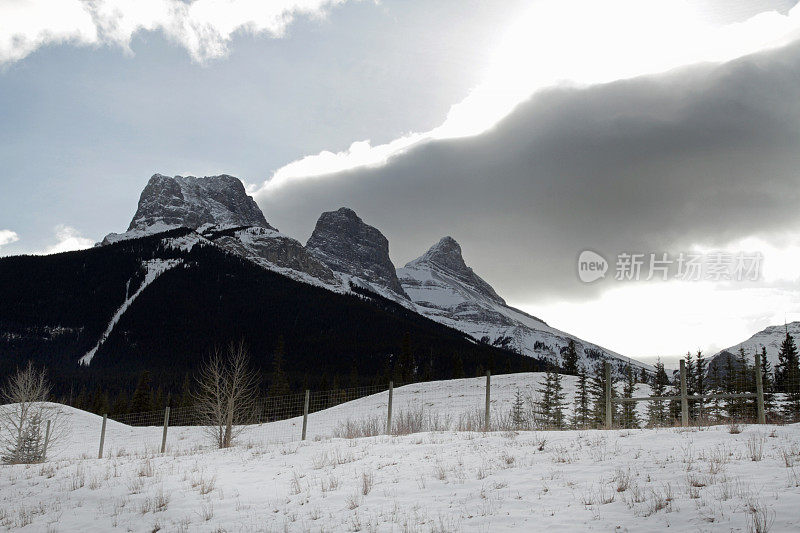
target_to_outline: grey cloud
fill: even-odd
[[[663,74],[583,89],[553,89],[536,94],[492,130],[475,137],[431,142],[397,156],[382,168],[364,168],[297,182],[256,197],[268,220],[289,235],[308,236],[319,213],[344,205],[354,208],[365,221],[381,229],[389,239],[392,258],[398,266],[419,255],[443,235],[453,235],[462,245],[467,262],[510,301],[541,301],[550,297],[585,299],[610,286],[605,281],[589,286],[578,283],[574,265],[579,251],[590,248],[610,258],[622,251],[683,251],[698,242],[719,246],[730,240],[758,234],[763,236],[798,225],[798,183],[800,158],[800,46],[796,45],[752,56],[723,65],[702,65]]]

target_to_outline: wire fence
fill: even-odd
[[[758,356],[753,365],[731,363],[708,370],[681,362],[680,372],[649,376],[646,383],[637,383],[628,372],[613,372],[610,365],[599,366],[591,375],[561,375],[554,372],[524,373],[417,383],[400,386],[374,386],[263,397],[245,423],[233,425],[235,444],[250,445],[289,443],[304,440],[365,437],[384,434],[399,435],[430,431],[497,431],[630,428],[753,423],[791,423],[800,421],[800,379],[797,373],[784,375],[772,371],[766,372]],[[220,428],[207,425],[196,408],[190,406],[127,414],[101,419],[86,413],[83,425],[75,426],[81,440],[72,440],[71,452],[89,456],[145,455],[164,452],[185,453],[214,446],[214,432]]]

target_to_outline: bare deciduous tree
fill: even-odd
[[[48,402],[50,395],[50,387],[44,370],[39,371],[30,362],[10,377],[0,393],[4,405],[0,406],[0,446],[2,450],[2,461],[7,464],[33,463],[45,461],[47,454],[66,433],[66,426],[60,406]]]
[[[231,343],[224,355],[217,348],[209,359],[205,361],[197,376],[197,390],[193,395],[200,422],[206,427],[208,434],[214,445],[220,448],[230,447],[238,435],[245,429],[244,425],[254,422],[258,395],[258,375],[250,368],[248,352],[244,342]]]

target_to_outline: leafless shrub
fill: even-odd
[[[755,433],[750,435],[747,442],[747,447],[749,455],[752,461],[756,462],[762,460],[763,456],[763,448],[765,440],[766,440],[763,434],[759,433]]]
[[[631,484],[631,475],[630,470],[624,470],[620,468],[615,470],[614,480],[616,487],[616,492],[622,492],[627,491]]]
[[[385,423],[381,417],[375,416],[366,418],[354,420],[350,419],[338,423],[333,432],[333,437],[350,439],[375,436],[385,433]]]
[[[752,533],[767,533],[771,528],[773,524],[775,516],[774,512],[766,507],[763,502],[751,498],[748,502],[748,531]]]
[[[369,494],[372,489],[373,484],[374,480],[373,472],[366,473],[368,472],[362,472],[361,481],[361,494],[365,496]]]
[[[734,422],[733,422],[728,425],[728,430],[730,434],[739,434],[742,432],[742,428],[738,423]]]
[[[196,379],[197,390],[193,395],[198,418],[205,427],[209,437],[217,448],[226,448],[231,446],[238,435],[245,429],[244,425],[255,420],[258,376],[249,366],[249,356],[243,341],[231,343],[224,357],[217,348],[212,355],[202,366]]]
[[[24,368],[18,369],[14,375],[10,376],[0,392],[0,418],[0,449],[3,464],[23,464],[38,463],[44,461],[48,452],[52,450],[66,435],[68,428],[60,406],[48,403],[51,388],[44,370],[38,370],[29,362]]]

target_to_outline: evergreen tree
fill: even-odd
[[[626,402],[622,404],[621,422],[621,426],[625,428],[638,428],[639,426],[638,416],[636,412],[636,404],[633,402]],[[636,380],[636,375],[630,365],[627,365],[625,372],[625,380],[623,388],[623,398],[632,398],[635,392]]]
[[[285,345],[283,336],[280,335],[276,347],[273,353],[272,370],[272,374],[270,388],[270,396],[275,397],[288,395],[290,391],[288,380],[284,369]]]
[[[520,430],[524,428],[526,420],[525,419],[524,403],[521,391],[517,388],[514,401],[512,407],[511,417],[515,430]]]
[[[191,395],[190,382],[190,378],[188,373],[186,373],[182,384],[179,402],[178,403],[178,408],[187,408],[191,406],[192,402]]]
[[[653,426],[662,426],[667,422],[668,416],[668,409],[665,404],[665,400],[652,400],[648,402],[648,414],[649,424]],[[663,364],[659,359],[655,365],[656,371],[651,388],[651,397],[662,397],[666,395],[669,384],[669,379],[667,375]]]
[[[570,339],[567,349],[563,356],[562,366],[564,373],[571,375],[576,375],[578,372],[578,355],[574,340]]]
[[[562,388],[561,375],[556,371],[549,367],[546,373],[544,387],[538,390],[540,394],[540,400],[539,405],[545,427],[561,429],[564,425],[564,403],[565,395]]]
[[[605,424],[606,411],[605,406],[605,394],[606,380],[603,363],[599,363],[595,367],[590,386],[590,394],[593,400],[593,418],[596,425],[601,426]],[[612,398],[617,397],[617,392],[614,385],[615,377],[613,371],[611,373],[611,394]],[[616,403],[612,403],[612,419],[618,419],[618,409]]]
[[[707,394],[708,386],[706,377],[707,373],[707,362],[705,358],[702,354],[702,351],[698,350],[695,363],[695,375],[694,380],[695,394],[699,395],[703,395]],[[696,401],[697,412],[697,416],[702,419],[706,417],[705,410],[705,400],[701,399]]]
[[[687,395],[691,396],[696,393],[695,386],[695,367],[692,352],[687,352],[685,360],[686,383]],[[696,402],[692,401],[688,401],[688,411],[690,419],[694,420],[697,416],[697,409]]]
[[[639,382],[644,384],[648,384],[650,382],[650,378],[645,368],[643,366],[640,370]]]
[[[800,420],[800,364],[798,360],[798,352],[792,336],[787,332],[779,354],[779,362],[776,368],[776,382],[780,383],[781,390],[785,391],[785,402],[783,408],[783,414],[787,422],[794,422]]]
[[[585,367],[581,366],[578,372],[578,377],[577,388],[575,398],[575,404],[573,420],[573,426],[579,429],[584,429],[588,427],[592,418],[592,413],[589,396],[588,385],[588,376]]]
[[[764,400],[765,414],[769,415],[769,414],[774,412],[776,407],[775,396],[774,379],[771,365],[767,358],[766,348],[762,345],[761,360],[761,365],[762,383]]]
[[[463,359],[460,353],[457,353],[454,360],[453,378],[458,379],[465,378],[465,373],[464,368]]]
[[[134,391],[129,408],[129,413],[140,413],[154,410],[153,409],[153,403],[151,385],[151,377],[149,371],[145,370],[141,374],[135,390]]]
[[[736,380],[736,372],[733,363],[733,356],[727,354],[725,364],[725,373],[723,386],[722,386],[724,393],[729,394],[737,393]],[[728,398],[724,400],[724,405],[727,416],[729,420],[735,420],[739,415],[738,404],[736,398]]]
[[[403,337],[401,343],[401,347],[399,355],[395,362],[394,375],[395,384],[401,383],[404,384],[412,382],[414,379],[414,365],[411,344],[410,333],[406,332]]]

